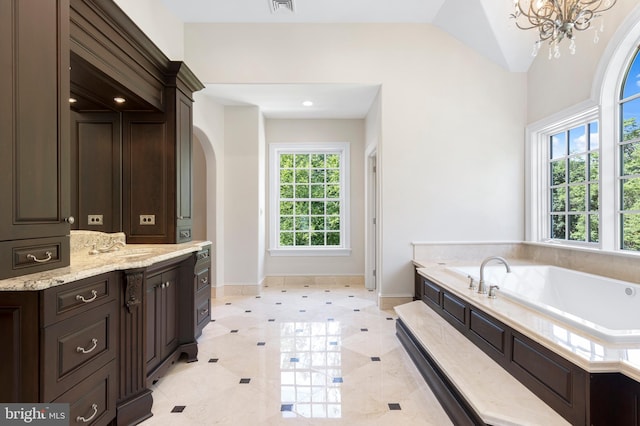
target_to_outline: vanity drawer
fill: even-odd
[[[66,284],[52,287],[44,291],[44,325],[47,326],[53,323],[83,312],[94,309],[97,306],[115,300],[117,296],[116,273],[109,273],[92,277]]]
[[[117,303],[112,301],[80,316],[59,322],[44,329],[44,357],[46,361],[42,366],[44,378],[43,395],[46,400],[51,400],[78,383],[83,380],[98,368],[114,359],[116,354],[117,314]]]
[[[70,404],[70,413],[69,424],[90,424],[94,426],[108,425],[116,416],[117,382],[116,362],[114,360],[98,370],[90,377],[60,396],[52,402]]]
[[[202,270],[197,273],[195,278],[196,280],[196,292],[197,292],[206,287],[209,287],[210,281],[210,271],[207,267],[207,269]]]
[[[48,270],[68,266],[70,261],[69,248],[69,236],[61,236],[57,237],[0,242],[0,279],[24,275]]]
[[[429,281],[423,278],[423,301],[430,301],[436,305],[436,306],[440,307],[441,303],[441,296],[442,292],[440,288]]]
[[[199,267],[205,267],[211,264],[211,246],[205,246],[202,250],[198,251],[195,255],[196,261],[196,270],[199,270]]]
[[[470,323],[469,327],[472,333],[481,338],[483,342],[488,343],[493,349],[497,350],[500,354],[504,354],[505,350],[506,336],[506,330],[496,321],[487,317],[475,309],[471,309],[470,314]]]
[[[198,296],[196,300],[196,313],[195,317],[197,331],[197,335],[201,334],[201,329],[210,321],[211,317],[211,311],[210,313],[211,306],[210,289],[206,288]]]

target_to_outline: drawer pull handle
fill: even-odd
[[[209,310],[205,308],[205,309],[202,310],[201,313],[202,316],[206,316],[208,314]]]
[[[81,423],[79,422],[87,423],[91,422],[98,412],[98,405],[94,403],[91,407],[93,411],[93,412],[90,417],[86,418],[79,416],[76,418],[76,422]]]
[[[87,354],[91,352],[96,349],[98,341],[95,337],[91,341],[93,346],[91,348],[87,349],[85,349],[79,346],[75,350],[79,353]]]
[[[52,252],[48,251],[44,253],[47,257],[43,259],[38,259],[35,255],[31,254],[27,254],[26,257],[28,259],[33,261],[37,263],[44,263],[50,261],[52,258]]]
[[[81,301],[84,303],[88,303],[92,302],[97,299],[97,294],[98,294],[96,290],[93,290],[91,291],[92,297],[88,299],[86,299],[81,295],[76,295],[75,299]]]
[[[208,277],[205,277],[201,279],[201,283],[204,285],[208,284]]]

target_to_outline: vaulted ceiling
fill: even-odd
[[[518,30],[509,16],[513,8],[513,0],[293,0],[294,13],[282,7],[274,13],[270,12],[272,0],[162,0],[169,9],[184,22],[270,23],[403,23],[430,23],[437,26],[509,71],[526,72],[532,61],[531,48],[536,37],[535,32]]]
[[[171,12],[185,23],[410,23],[430,23],[440,28],[505,69],[514,72],[526,72],[533,61],[531,49],[537,37],[535,32],[518,30],[509,15],[513,8],[513,0],[293,0],[293,12],[285,8],[281,8],[272,13],[272,0],[161,0]],[[225,105],[258,105],[268,118],[352,118],[365,116],[378,88],[374,86],[333,85],[233,85],[207,84],[206,93]],[[300,108],[300,101],[307,98],[323,100],[312,108]]]

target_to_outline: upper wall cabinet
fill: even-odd
[[[183,243],[191,240],[192,212],[192,94],[204,87],[184,63],[168,59],[112,1],[82,0],[71,0],[70,21],[72,72],[71,89],[90,105],[105,105],[116,96],[132,100],[112,110],[117,111],[121,119],[122,163],[104,169],[106,175],[117,176],[121,166],[122,184],[121,199],[100,208],[108,213],[112,206],[122,205],[122,229],[129,243]],[[91,131],[111,131],[102,122],[100,126],[95,125],[95,118],[84,113],[80,119],[91,123]],[[81,200],[74,203],[82,213],[90,211]],[[83,142],[80,137],[76,146],[82,146]],[[81,184],[82,175],[76,179]]]
[[[0,279],[69,265],[69,222],[74,222],[69,216],[69,108],[68,104],[69,84],[69,0],[0,0],[0,134]]]

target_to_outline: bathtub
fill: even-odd
[[[609,342],[619,343],[640,342],[640,295],[637,294],[640,286],[631,283],[553,266],[542,265],[512,266],[512,273],[507,273],[504,265],[499,264],[493,265],[485,266],[485,281],[487,285],[496,285],[500,287],[498,297],[506,297],[585,331],[589,334]],[[465,276],[471,275],[477,282],[479,278],[479,266],[465,266],[448,269]]]

